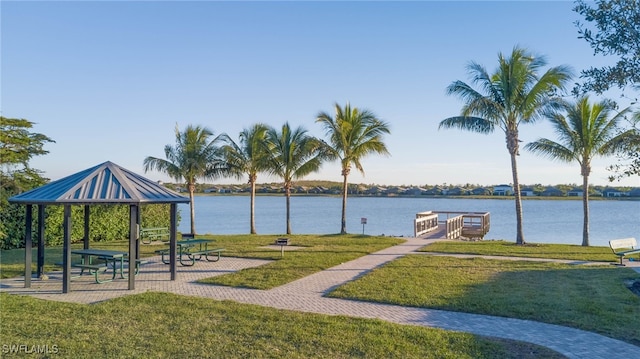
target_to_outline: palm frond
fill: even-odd
[[[447,129],[452,128],[485,134],[491,133],[494,131],[495,127],[494,123],[483,118],[476,117],[455,116],[442,120],[439,125],[439,129]]]

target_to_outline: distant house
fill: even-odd
[[[512,186],[511,185],[501,184],[502,185],[494,186],[493,191],[493,195],[500,196],[504,196],[513,195],[514,191]]]
[[[603,195],[603,197],[620,197],[624,196],[624,192],[621,191],[614,188],[608,187],[604,189],[602,193]]]
[[[472,190],[471,189],[471,194],[476,195],[490,195],[492,194],[490,190],[486,188],[482,187],[479,187]]]
[[[381,195],[381,194],[386,192],[386,188],[377,186],[374,186],[365,191],[365,194],[374,195]]]
[[[426,190],[419,187],[412,187],[407,189],[406,189],[401,193],[404,195],[408,195],[413,196],[422,195]]]
[[[640,187],[639,187],[631,190],[628,194],[628,196],[633,197],[640,197]]]
[[[393,186],[391,187],[390,187],[384,192],[388,195],[395,195],[400,194],[406,189],[402,187]]]
[[[432,188],[425,191],[424,194],[427,195],[439,195],[443,194],[443,191],[438,187],[436,186]]]
[[[555,197],[559,197],[564,196],[564,192],[557,188],[552,186],[548,186],[550,187],[546,187],[544,191],[541,194],[541,196]]]
[[[522,189],[521,190],[521,196],[526,196],[528,197],[535,196],[534,188],[532,187],[526,187]]]
[[[456,187],[452,189],[449,189],[446,193],[446,195],[455,196],[463,195],[467,195],[468,193],[468,191],[460,187]]]
[[[574,197],[583,197],[584,193],[583,189],[581,188],[576,187],[571,190],[567,192],[567,196]]]

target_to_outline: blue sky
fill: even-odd
[[[349,182],[394,185],[511,183],[509,158],[501,132],[485,135],[436,128],[442,119],[459,114],[461,100],[445,94],[445,87],[455,80],[469,81],[465,66],[472,60],[494,71],[499,51],[508,54],[516,44],[546,57],[550,66],[570,65],[578,75],[579,70],[614,60],[594,56],[586,41],[579,39],[574,20],[582,20],[572,9],[572,1],[374,2],[221,2],[115,1],[25,2],[3,1],[1,7],[1,110],[4,117],[25,118],[36,123],[35,130],[57,141],[46,146],[50,153],[32,161],[32,166],[45,171],[45,177],[57,179],[108,160],[144,175],[142,163],[146,156],[164,157],[164,145],[175,143],[174,128],[192,124],[206,126],[217,134],[225,132],[235,139],[242,129],[260,121],[278,127],[287,121],[293,126],[304,126],[310,134],[323,138],[323,130],[314,118],[321,111],[332,112],[335,102],[368,109],[390,124],[392,133],[386,139],[391,157],[369,157],[364,160],[365,177],[353,171]],[[578,165],[557,163],[523,151],[519,159],[520,182],[526,184],[582,183]],[[523,144],[544,137],[555,139],[548,123],[523,126],[519,132]],[[615,159],[595,160],[591,183],[608,184],[606,166]],[[341,180],[338,164],[328,164],[307,179]],[[640,186],[638,177],[616,184]],[[148,172],[147,178],[168,180],[160,173]],[[218,183],[239,183],[234,179],[220,179]],[[258,182],[276,181],[263,175]]]

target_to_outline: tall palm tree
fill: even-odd
[[[591,170],[591,160],[598,156],[604,156],[613,154],[625,140],[634,134],[633,129],[618,134],[618,126],[630,108],[625,109],[611,117],[610,115],[615,111],[615,106],[612,102],[605,100],[591,105],[588,96],[583,96],[575,102],[564,106],[566,116],[562,113],[556,112],[547,114],[558,137],[558,142],[543,138],[525,145],[525,149],[559,161],[568,162],[576,161],[579,163],[583,180],[583,210],[584,214],[583,227],[583,237],[582,246],[589,246],[589,193],[588,180]]]
[[[250,234],[256,234],[255,221],[255,189],[258,173],[266,170],[267,166],[268,152],[265,148],[265,143],[268,126],[258,123],[249,128],[245,128],[240,132],[239,137],[240,145],[237,145],[234,141],[229,138],[225,139],[227,143],[223,148],[226,160],[229,166],[230,174],[240,178],[246,174],[251,187],[250,206]]]
[[[525,244],[523,229],[523,221],[521,197],[518,176],[516,155],[519,155],[519,142],[518,133],[520,124],[533,123],[547,110],[560,107],[562,101],[552,95],[555,91],[563,90],[566,83],[571,77],[571,70],[565,66],[554,67],[549,69],[540,76],[540,72],[546,64],[544,57],[538,57],[516,46],[508,59],[500,52],[499,57],[499,68],[491,75],[484,67],[474,62],[467,66],[473,84],[479,86],[479,91],[461,81],[455,81],[447,87],[447,93],[461,98],[465,103],[459,116],[448,118],[440,122],[439,128],[456,128],[485,134],[492,133],[497,127],[505,133],[507,149],[510,155],[514,192],[517,224],[516,233],[516,244]]]
[[[269,154],[269,166],[267,171],[282,178],[284,183],[284,187],[286,200],[286,233],[291,235],[290,208],[290,198],[292,181],[303,177],[318,170],[322,162],[322,155],[320,149],[320,141],[313,137],[308,135],[306,130],[300,127],[294,130],[291,129],[289,124],[285,122],[280,132],[273,128],[269,128],[266,135]]]
[[[195,214],[194,195],[197,178],[206,180],[218,178],[226,173],[227,169],[222,152],[219,146],[223,135],[214,137],[214,133],[210,129],[199,126],[188,125],[182,133],[176,124],[175,130],[176,146],[166,145],[164,149],[166,160],[150,156],[145,158],[143,163],[145,172],[152,170],[164,173],[177,181],[184,181],[188,189],[190,200],[190,226],[192,234],[196,234],[195,223]]]
[[[329,156],[340,160],[341,164],[341,175],[343,176],[341,234],[346,234],[346,208],[348,189],[348,178],[352,165],[364,176],[364,170],[360,160],[367,155],[374,153],[388,155],[389,153],[383,141],[383,135],[390,133],[389,125],[376,117],[371,111],[352,108],[348,102],[343,109],[337,102],[335,108],[335,117],[321,111],[317,116],[316,122],[321,123],[329,139],[327,149]]]

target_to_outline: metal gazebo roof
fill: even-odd
[[[140,203],[190,203],[189,198],[183,196],[162,186],[155,182],[108,161],[29,191],[23,193],[10,198],[8,202],[28,204],[117,204]]]

